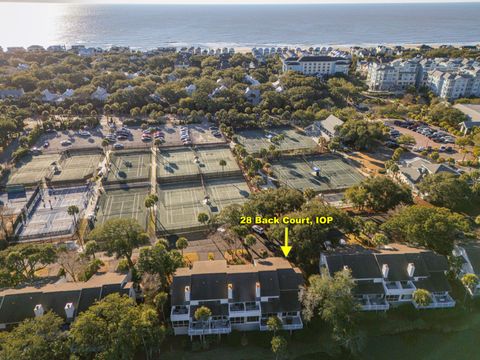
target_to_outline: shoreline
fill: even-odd
[[[434,48],[440,48],[440,46],[451,46],[457,48],[464,46],[476,46],[480,49],[480,39],[478,42],[450,43],[446,42],[434,43],[425,42],[421,43],[378,43],[342,44],[279,44],[254,45],[250,46],[236,44],[218,43],[190,44],[176,43],[160,45],[154,47],[142,48],[129,45],[115,45],[115,44],[103,46],[90,45],[86,43],[62,44],[56,44],[42,45],[45,49],[50,46],[60,45],[64,46],[68,49],[76,45],[82,45],[88,48],[100,48],[107,52],[112,46],[127,47],[134,51],[139,51],[144,52],[154,50],[158,48],[176,47],[177,51],[184,47],[188,48],[192,47],[205,49],[232,48],[238,53],[250,53],[253,48],[282,48],[287,47],[293,50],[297,48],[307,49],[311,47],[331,47],[338,50],[349,51],[352,47],[369,48],[380,46],[385,46],[391,48],[397,46],[401,46],[405,48],[417,49],[424,45]],[[21,45],[16,45],[4,46],[0,44],[6,54],[8,47],[24,47],[25,49],[29,46],[39,44]]]

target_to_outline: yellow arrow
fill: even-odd
[[[281,246],[282,251],[285,257],[288,257],[288,255],[292,248],[292,246],[289,246],[288,243],[288,227],[286,227],[285,230],[285,245],[283,246]]]

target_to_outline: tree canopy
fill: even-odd
[[[364,179],[361,183],[350,188],[345,193],[345,199],[358,208],[368,208],[375,211],[386,211],[394,208],[400,204],[411,204],[413,201],[411,191],[405,186],[398,184],[389,178],[384,176],[378,176]]]
[[[110,254],[114,254],[118,258],[125,258],[130,268],[133,268],[132,254],[134,249],[144,244],[148,241],[148,236],[135,219],[115,218],[106,221],[103,225],[97,226],[89,235],[89,239],[95,241]]]
[[[462,234],[470,230],[470,224],[466,218],[445,208],[417,205],[413,205],[402,209],[386,221],[381,227],[394,241],[406,242],[413,245],[424,246],[437,252],[446,255],[450,254],[455,240]]]

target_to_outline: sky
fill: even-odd
[[[480,2],[480,0],[0,0],[0,2],[21,3],[25,2],[36,3],[83,3],[87,4],[96,3],[127,3],[136,4],[140,3],[159,4],[321,4],[326,3],[330,4],[335,3],[420,3],[429,3]]]

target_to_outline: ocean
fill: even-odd
[[[278,5],[93,5],[64,4],[0,3],[0,47],[63,44],[68,46],[74,44],[103,47],[118,45],[141,49],[147,49],[163,46],[182,46],[189,45],[211,47],[295,46],[401,44],[416,44],[420,43],[437,44],[469,44],[480,43],[480,3],[366,4]]]

